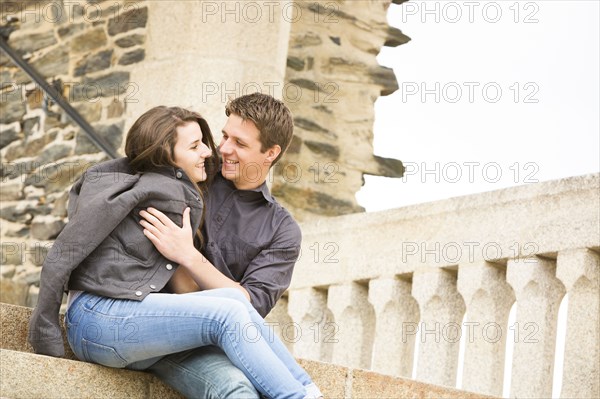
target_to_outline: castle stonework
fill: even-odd
[[[396,177],[402,177],[403,167],[400,161],[373,156],[374,101],[380,96],[390,94],[398,87],[393,71],[378,64],[375,58],[383,45],[396,46],[407,42],[409,38],[387,24],[386,15],[390,2],[386,1],[298,1],[297,21],[292,24],[288,50],[284,97],[294,116],[295,138],[286,156],[274,170],[273,191],[277,198],[298,217],[329,216],[365,211],[356,203],[355,196],[363,184],[363,174]]]

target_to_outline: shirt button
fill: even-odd
[[[137,291],[136,290],[135,295],[139,297],[143,295],[142,291]]]
[[[168,264],[165,266],[167,270],[172,270],[173,268],[174,267],[170,264]]]
[[[183,177],[183,173],[182,172],[178,170],[176,173],[176,177],[177,179],[181,179]]]
[[[152,284],[151,286],[150,284],[150,288],[153,290],[157,289],[156,288],[156,286]]]

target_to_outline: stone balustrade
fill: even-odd
[[[459,353],[461,338],[464,342],[464,360],[462,366],[462,389],[502,397],[507,339],[514,339],[510,396],[519,398],[550,397],[552,393],[559,305],[568,296],[561,398],[599,397],[599,323],[600,175],[594,174],[416,205],[377,213],[350,215],[304,223],[302,252],[290,289],[273,314],[280,323],[278,331],[296,356],[374,370],[383,373],[410,378],[415,367],[417,380],[454,387],[459,373]],[[509,325],[509,312],[516,306],[516,320]]]

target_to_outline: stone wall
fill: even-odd
[[[363,174],[397,177],[402,177],[403,167],[401,161],[373,156],[373,139],[374,103],[379,96],[391,94],[398,86],[393,70],[378,65],[376,57],[382,46],[397,46],[407,42],[409,38],[387,24],[386,15],[390,0],[344,0],[340,1],[295,1],[297,8],[292,25],[287,60],[285,101],[294,114],[295,136],[286,156],[275,168],[273,190],[277,198],[300,219],[318,216],[330,216],[365,211],[356,202],[355,195],[364,183]]]
[[[65,226],[68,189],[86,168],[107,158],[67,116],[60,108],[44,95],[40,88],[2,52],[1,56],[0,153],[2,159],[0,196],[2,301],[33,306],[37,301],[40,267],[53,240]],[[114,1],[92,2],[24,1],[2,3],[2,23],[6,24],[7,19],[14,21],[2,31],[13,30],[7,42],[65,96],[76,110],[116,149],[121,148],[128,104],[136,100],[137,86],[130,81],[130,73],[145,57],[147,9],[143,2]]]

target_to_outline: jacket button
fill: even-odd
[[[137,291],[136,290],[135,295],[139,297],[143,295],[142,291]]]
[[[173,268],[174,267],[170,264],[168,264],[165,266],[167,270],[172,270]]]
[[[176,173],[176,177],[177,179],[181,179],[183,177],[183,173],[182,172],[178,170]]]
[[[150,284],[150,288],[153,290],[157,289],[156,288],[156,286],[152,284],[151,286]]]

